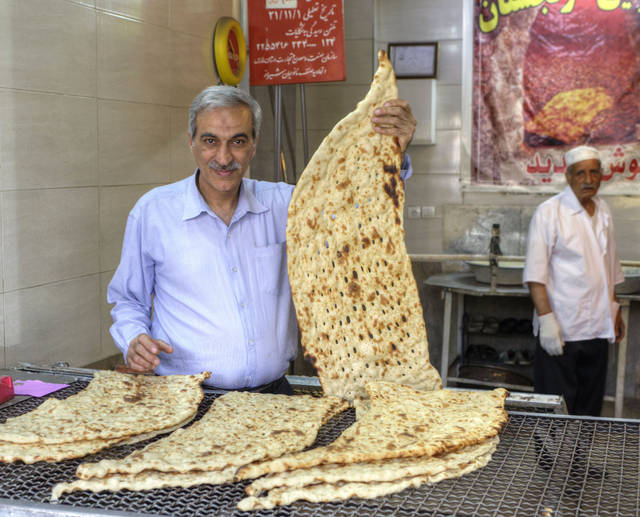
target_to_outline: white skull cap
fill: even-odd
[[[586,160],[595,159],[599,160],[601,162],[600,154],[598,150],[592,147],[583,145],[574,148],[570,150],[565,153],[565,158],[566,166],[569,167],[575,163]]]

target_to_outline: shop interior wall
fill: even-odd
[[[484,253],[488,250],[491,226],[495,222],[501,223],[502,252],[510,254],[524,255],[528,223],[535,207],[550,195],[474,192],[461,189],[460,151],[462,127],[462,89],[464,33],[463,8],[464,0],[344,0],[347,82],[306,85],[309,143],[312,153],[337,121],[350,111],[367,92],[376,65],[374,57],[378,48],[386,49],[389,42],[414,42],[437,41],[439,46],[435,110],[435,143],[428,145],[411,145],[408,150],[413,161],[414,175],[406,184],[404,224],[408,251],[415,254],[453,252],[469,252]],[[422,288],[423,279],[433,274],[464,269],[464,263],[422,263],[414,262],[413,268],[423,299],[432,360],[439,368],[442,340],[442,323],[443,305],[439,288]],[[637,229],[640,216],[640,200],[636,197],[606,196],[614,216],[618,249],[622,259],[640,260],[640,242]],[[639,304],[633,303],[631,309],[625,394],[635,399],[640,398],[640,391],[635,380],[640,372],[640,356],[637,345],[640,341],[640,326],[635,324],[640,314]],[[408,217],[408,207],[433,207],[433,214],[414,219]],[[296,151],[301,164],[302,134],[298,120]],[[612,392],[615,355],[612,347],[608,393]],[[508,317],[508,312],[497,316]]]
[[[117,353],[108,332],[111,320],[104,290],[118,263],[126,215],[137,198],[154,186],[185,177],[194,170],[186,139],[187,108],[195,93],[215,81],[202,56],[218,16],[240,16],[238,1],[229,0],[6,0],[0,3],[0,212],[1,236],[0,333],[1,363],[66,361],[77,366],[89,364]],[[504,223],[503,251],[521,253],[529,214],[547,196],[464,192],[460,187],[461,98],[463,29],[462,0],[344,0],[347,74],[346,82],[306,85],[309,146],[312,153],[329,130],[367,93],[376,64],[374,55],[389,42],[438,41],[439,51],[434,145],[411,145],[414,175],[406,184],[406,206],[434,207],[434,215],[411,220],[405,211],[406,244],[410,254],[485,249],[493,220],[518,221],[516,226]],[[300,87],[290,86],[283,88],[286,113],[285,157],[289,172],[299,175],[304,166],[300,112]],[[634,197],[607,198],[614,214],[619,252],[623,259],[640,259],[637,236],[638,200]],[[269,88],[251,88],[265,109],[264,131],[251,174],[273,180],[273,121]],[[422,290],[433,362],[440,363],[442,304],[438,290]],[[639,377],[637,307],[632,305],[626,391],[638,396],[634,378]],[[419,285],[429,275],[461,266],[452,264],[414,263],[414,272]]]
[[[22,361],[44,364],[65,360],[75,367],[90,364],[117,353],[108,331],[111,322],[105,289],[118,263],[127,214],[139,196],[152,187],[188,176],[195,170],[187,139],[187,109],[192,99],[202,88],[217,81],[207,69],[203,49],[210,45],[211,30],[219,16],[238,16],[236,2],[229,0],[3,0],[0,4],[0,222],[1,226],[0,343],[0,365],[10,366]]]

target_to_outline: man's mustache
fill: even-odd
[[[208,167],[211,169],[226,171],[231,171],[241,168],[240,164],[234,160],[225,165],[221,164],[215,160],[211,160],[208,164]]]

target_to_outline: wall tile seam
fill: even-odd
[[[65,97],[93,100],[97,98],[95,95],[85,95],[53,90],[46,90],[34,88],[23,88],[4,86],[0,86],[0,92],[11,92],[26,93],[46,95],[53,95]]]
[[[181,29],[176,28],[172,25],[174,21],[171,14],[171,9],[169,9],[168,16],[168,21],[167,25],[151,22],[143,18],[138,18],[134,15],[102,7],[93,7],[84,5],[84,7],[95,10],[97,14],[102,14],[123,20],[165,29],[173,34],[183,34],[189,36],[194,36],[199,38],[206,39],[212,35],[215,27],[215,23],[212,23],[210,31],[206,37],[202,33],[186,31]],[[65,0],[74,3],[73,0]]]
[[[156,27],[166,29],[173,32],[177,32],[179,31],[174,31],[170,28],[169,24],[165,25],[151,22],[142,18],[138,18],[133,15],[122,12],[119,11],[101,7],[94,7],[93,10],[95,10],[96,14],[102,14],[116,18]],[[66,0],[71,1],[73,0]]]
[[[8,193],[29,192],[33,192],[55,190],[82,190],[97,189],[102,185],[96,184],[91,184],[89,185],[60,186],[50,187],[43,187],[21,188],[0,188],[0,193]]]
[[[84,6],[96,11],[96,14],[102,14],[127,21],[138,23],[164,29],[173,34],[180,34],[198,37],[199,38],[206,39],[211,35],[215,27],[215,23],[213,23],[210,30],[211,34],[207,34],[207,37],[200,33],[187,31],[176,28],[172,26],[173,22],[170,9],[168,15],[168,23],[167,25],[151,22],[143,18],[139,18],[133,15],[110,9],[101,7]],[[65,1],[73,2],[73,0],[67,0]]]
[[[157,182],[151,183],[147,182],[137,183],[122,183],[106,184],[102,184],[98,185],[98,189],[124,188],[125,187],[147,187],[148,185],[148,190],[158,187],[170,184],[176,181],[170,179],[165,182]],[[195,171],[195,167],[189,174],[185,174],[183,179],[187,177],[192,175]]]
[[[441,132],[448,131],[461,131],[461,126],[440,126],[436,125],[435,130],[436,132],[443,131]],[[432,145],[437,145],[437,143],[435,144],[429,144]]]
[[[169,108],[189,109],[190,104],[173,104],[146,102],[137,100],[124,99],[112,97],[107,97],[95,95],[85,95],[53,90],[43,90],[35,88],[20,88],[0,86],[0,93],[5,92],[9,93],[14,92],[30,94],[58,96],[79,99],[113,102],[117,102],[130,104],[134,104],[146,106],[153,106]]]
[[[0,291],[0,295],[7,295],[44,287],[53,286],[60,284],[67,283],[71,281],[95,277],[99,280],[101,274],[107,273],[112,270],[107,270],[105,271],[99,271],[73,276],[57,279],[50,281],[22,287],[10,289],[4,289]],[[100,291],[100,286],[97,287]]]

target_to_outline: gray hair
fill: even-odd
[[[241,105],[245,105],[251,110],[252,118],[252,135],[255,141],[258,139],[262,118],[262,109],[256,100],[248,93],[236,87],[220,85],[221,86],[210,86],[197,95],[190,106],[189,115],[189,133],[192,139],[197,132],[196,119],[199,113],[205,110],[211,110],[224,107],[233,107]]]

